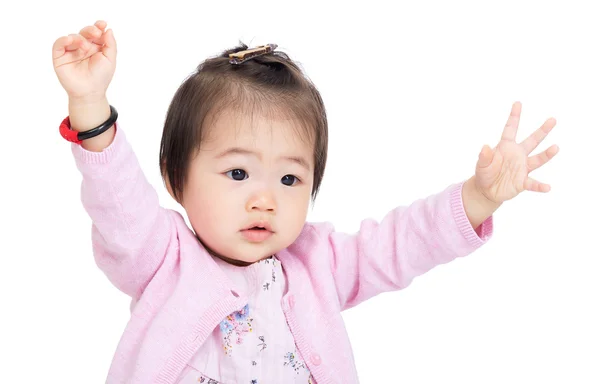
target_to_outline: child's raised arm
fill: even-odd
[[[475,169],[475,175],[463,183],[452,185],[442,192],[417,201],[406,207],[399,207],[388,213],[380,223],[370,220],[363,221],[357,234],[351,235],[335,232],[331,225],[315,226],[322,237],[327,239],[331,268],[336,286],[341,309],[349,308],[379,293],[405,288],[416,277],[438,265],[469,254],[486,242],[492,234],[493,228],[492,215],[504,202],[512,199],[524,191],[549,192],[551,187],[530,177],[530,172],[544,165],[558,153],[558,146],[554,145],[539,154],[531,155],[533,151],[556,125],[555,118],[549,118],[533,133],[519,144],[515,141],[521,113],[521,103],[515,102],[503,131],[501,140],[493,149],[486,145],[482,148]]]
[[[416,201],[410,205],[398,207],[391,211],[379,222],[371,219],[362,221],[359,231],[355,234],[347,234],[335,231],[330,223],[316,224],[315,229],[328,240],[331,267],[338,295],[341,310],[347,309],[383,292],[399,290],[408,286],[414,278],[425,273],[438,265],[450,262],[456,258],[468,255],[485,243],[493,233],[493,217],[489,217],[474,231],[463,207],[461,183],[449,187],[440,193]]]
[[[117,288],[136,299],[140,296],[162,263],[169,247],[177,246],[175,226],[168,212],[160,206],[156,192],[146,179],[134,153],[117,122],[108,130],[97,136],[72,145],[72,149],[77,166],[83,177],[81,189],[81,200],[92,221],[92,242],[94,256],[98,265]],[[110,115],[110,106],[106,97],[106,91],[112,79],[116,64],[116,42],[111,30],[105,31],[106,25],[105,21],[98,21],[94,25],[83,28],[80,33],[61,37],[53,45],[53,62],[55,71],[69,98],[69,117],[71,128],[76,131],[87,131],[107,121]]]

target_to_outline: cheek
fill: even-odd
[[[290,229],[299,232],[303,226],[306,219],[310,202],[310,190],[303,190],[305,191],[297,190],[294,194],[286,195],[282,202],[285,214],[284,220],[289,223]]]
[[[224,183],[217,179],[209,177],[203,180],[198,180],[194,183],[190,183],[188,190],[186,192],[187,201],[185,207],[187,213],[190,220],[196,228],[205,228],[210,231],[210,228],[218,225],[232,216],[235,208],[229,196],[232,192],[230,188],[225,188]]]

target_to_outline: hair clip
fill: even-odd
[[[267,54],[273,52],[277,48],[277,44],[268,44],[266,45],[260,46],[256,48],[251,49],[229,54],[229,58],[230,58],[229,62],[232,64],[240,64],[250,59]]]

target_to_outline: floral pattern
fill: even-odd
[[[258,344],[259,347],[261,352],[267,348],[267,344],[266,344],[264,336],[260,336],[258,337],[261,343]],[[254,364],[254,361],[253,362]]]
[[[244,335],[252,332],[252,325],[253,319],[249,317],[250,309],[247,303],[242,309],[231,314],[220,323],[220,331],[224,334],[223,339],[223,347],[226,355],[231,356],[232,348],[233,350],[232,338],[234,338],[236,344],[242,344]]]
[[[281,382],[314,384],[314,380],[307,366],[301,358],[289,329],[285,315],[281,307],[281,302],[285,288],[285,277],[280,263],[274,256],[253,264],[247,269],[240,270],[224,265],[223,269],[237,286],[248,293],[248,303],[222,320],[211,334],[210,342],[201,347],[189,365],[193,369],[179,384],[221,384],[223,382],[208,378],[213,377],[226,382],[233,381],[246,384],[258,384],[262,382],[273,382],[268,378],[277,377]]]
[[[202,375],[197,379],[198,383],[207,384],[222,384],[212,379],[208,378],[203,375]]]
[[[285,366],[289,366],[294,369],[295,373],[300,373],[300,369],[307,371],[308,371],[308,369],[303,361],[299,360],[297,356],[298,356],[296,351],[294,352],[288,352],[284,357],[284,361],[283,365]]]

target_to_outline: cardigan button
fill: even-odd
[[[311,359],[312,363],[316,366],[318,366],[322,363],[321,358],[318,354],[314,353],[313,353],[311,357]]]
[[[239,295],[236,291],[232,290],[231,291],[232,295],[237,298],[239,297]]]

